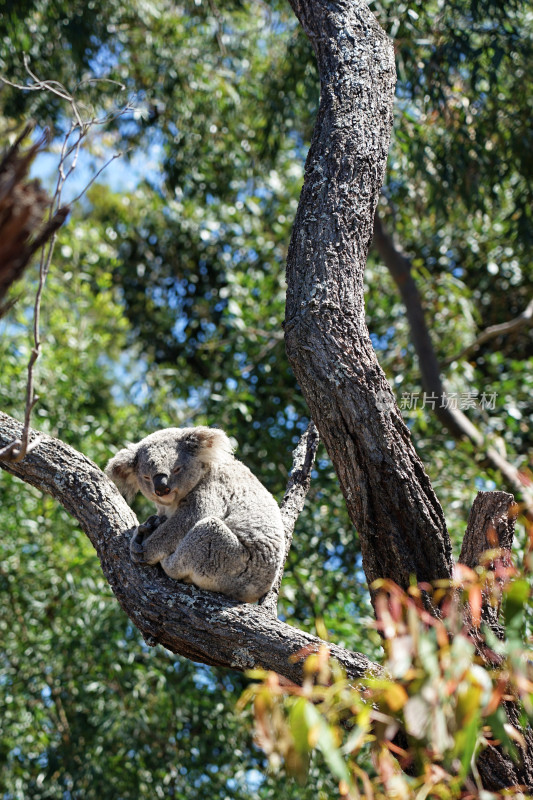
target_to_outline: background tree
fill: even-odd
[[[129,146],[134,171],[136,146],[152,154],[159,147],[161,169],[128,193],[95,186],[88,205],[63,235],[55,280],[48,299],[48,348],[39,378],[46,390],[38,410],[38,427],[58,435],[103,464],[113,447],[163,424],[217,422],[238,438],[240,454],[278,494],[283,490],[294,437],[308,422],[285,359],[280,328],[284,292],[280,276],[302,176],[301,166],[316,108],[318,83],[307,43],[285,8],[251,10],[237,4],[215,14],[212,6],[112,6],[90,16],[84,6],[51,4],[13,8],[3,21],[11,49],[1,69],[19,80],[15,62],[26,49],[37,72],[64,80],[106,74],[140,90],[146,113],[123,124],[118,133]],[[532,278],[527,273],[527,149],[516,145],[527,129],[523,71],[530,44],[524,31],[523,7],[410,5],[374,9],[398,43],[400,74],[397,128],[386,189],[386,224],[393,224],[422,279],[419,285],[431,319],[439,324],[438,355],[442,363],[474,338],[476,320],[489,325],[515,316],[526,307]],[[25,589],[44,548],[42,529],[57,531],[48,543],[51,585],[61,582],[69,522],[34,495],[27,513],[28,557],[21,560],[19,526],[9,515],[4,529],[13,531],[4,582],[26,596],[28,613],[36,622],[33,639],[27,647],[17,627],[6,663],[8,697],[20,697],[20,655],[33,647],[41,656],[32,664],[36,703],[30,713],[12,700],[13,724],[28,726],[6,743],[8,791],[17,777],[36,792],[82,791],[98,771],[115,776],[125,797],[142,774],[147,793],[166,785],[158,761],[186,763],[189,774],[168,778],[177,797],[208,778],[223,795],[276,791],[274,780],[241,771],[243,762],[252,769],[261,761],[258,752],[227,761],[227,746],[217,750],[217,731],[200,743],[198,756],[189,755],[191,724],[180,740],[162,730],[143,747],[137,719],[158,719],[159,710],[136,706],[124,717],[124,703],[104,664],[117,658],[116,635],[127,641],[124,622],[102,616],[103,649],[95,661],[97,691],[106,698],[97,714],[91,693],[80,697],[79,679],[59,684],[64,665],[49,656],[46,597]],[[315,616],[324,616],[332,639],[374,656],[379,644],[369,636],[360,549],[344,510],[329,461],[319,457],[309,508],[301,520],[282,593],[282,616],[309,630]],[[513,339],[491,340],[470,363],[455,361],[447,369],[451,387],[499,393],[496,413],[472,409],[475,421],[498,433],[520,467],[529,447],[528,333],[523,327]],[[450,529],[457,534],[463,528],[475,485],[500,485],[500,476],[475,466],[472,446],[457,446],[425,409],[411,410],[408,421],[445,509]],[[367,317],[374,343],[397,393],[420,389],[403,315],[383,266],[371,259],[367,272]],[[21,302],[6,326],[3,352],[5,410],[16,410],[23,394],[26,308]],[[56,769],[58,754],[66,753],[56,701],[48,703],[43,660],[70,725],[78,718],[86,741],[88,708],[94,721],[87,750],[104,753],[105,767],[76,761]],[[61,108],[4,89],[2,100],[6,120],[30,113],[62,129]],[[200,697],[210,690],[212,706],[232,704],[216,671],[194,670],[198,693],[187,683],[198,730]],[[75,586],[93,585],[97,568],[88,551]],[[59,607],[58,638],[67,654],[68,609]],[[26,504],[12,483],[6,483],[5,509]],[[113,719],[115,750],[102,743],[104,714]],[[108,109],[113,99],[96,88],[84,99]],[[157,674],[157,664],[147,650],[138,674]],[[133,765],[129,772],[115,765],[126,752]],[[160,678],[158,696],[162,704],[168,688]],[[171,661],[171,670],[193,670]]]

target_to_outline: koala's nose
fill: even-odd
[[[159,496],[165,496],[170,492],[170,488],[168,484],[168,475],[161,473],[154,475],[153,481],[155,494]]]

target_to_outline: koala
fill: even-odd
[[[273,497],[247,467],[235,458],[228,438],[222,430],[200,426],[192,428],[169,428],[152,433],[137,443],[120,450],[108,463],[105,471],[128,501],[139,491],[155,504],[157,513],[136,528],[130,543],[130,556],[138,564],[160,564],[170,578],[194,584],[200,588],[222,593],[242,602],[255,602],[270,589],[282,564],[285,538],[280,510]]]

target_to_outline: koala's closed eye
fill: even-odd
[[[158,515],[150,518],[154,524],[142,526],[133,536],[130,548],[132,558],[137,564],[159,564],[171,578],[194,584],[201,588],[220,592],[241,601],[254,602],[270,589],[282,564],[285,539],[280,511],[275,500],[246,466],[234,458],[228,437],[221,430],[201,427],[161,430],[118,453],[108,464],[106,472],[130,499],[139,490],[155,503]]]

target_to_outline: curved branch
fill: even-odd
[[[287,273],[286,348],[291,365],[337,473],[351,519],[358,530],[368,583],[385,576],[406,588],[412,575],[422,582],[451,576],[451,548],[442,511],[417,455],[370,342],[364,314],[363,279],[378,193],[383,179],[390,136],[395,76],[393,46],[364,3],[326,0],[290,0],[292,5],[315,49],[321,81],[321,100],[288,256]]]
[[[373,243],[397,286],[404,304],[409,325],[411,339],[417,355],[423,389],[429,394],[441,398],[447,398],[441,375],[441,370],[426,321],[422,300],[415,280],[412,274],[411,260],[397,247],[392,238],[385,230],[377,213],[374,220],[374,236]],[[455,439],[467,438],[483,456],[485,463],[500,471],[507,485],[513,492],[523,498],[525,506],[524,513],[528,519],[533,520],[533,500],[518,469],[499,452],[487,442],[483,434],[461,410],[445,403],[437,403],[433,409],[437,417]],[[522,314],[524,325],[533,309],[533,300]],[[487,329],[485,334],[498,328],[511,325],[511,322]],[[487,340],[497,333],[487,336],[483,341]]]
[[[533,324],[533,298],[522,313],[516,317],[503,323],[492,325],[480,332],[474,340],[455,356],[446,359],[445,366],[455,361],[466,358],[479,349],[484,344],[494,338],[512,333],[522,328]]]
[[[23,480],[52,495],[76,518],[96,549],[104,574],[123,609],[140,631],[149,645],[160,643],[173,652],[199,662],[242,670],[258,667],[273,670],[295,682],[302,682],[302,658],[321,645],[321,640],[282,622],[258,606],[237,603],[221,595],[200,590],[168,578],[159,567],[138,567],[129,558],[129,537],[138,520],[116,488],[92,461],[59,440],[31,430],[30,441],[39,441],[21,463],[3,462],[0,466]],[[380,667],[361,654],[328,644],[331,653],[344,667],[349,677],[355,679],[369,672],[381,672]],[[0,412],[0,447],[21,436],[22,424]]]

